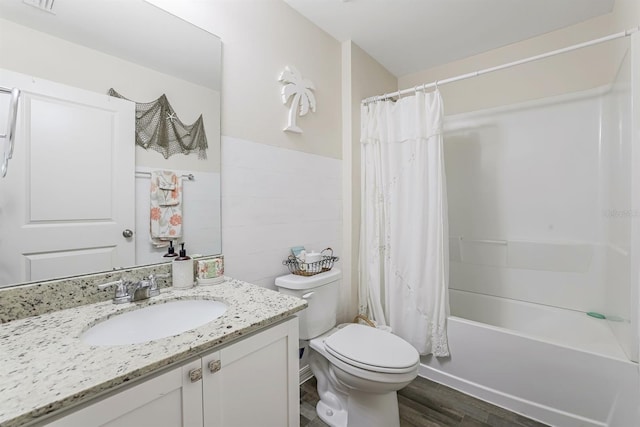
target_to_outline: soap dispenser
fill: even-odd
[[[172,284],[174,288],[183,289],[191,288],[194,283],[193,261],[190,257],[186,255],[186,251],[184,248],[184,243],[182,243],[181,248],[179,252],[179,256],[172,261]]]
[[[169,242],[169,246],[167,252],[163,257],[167,257],[171,258],[176,257],[179,255],[175,253],[174,247],[171,239]]]

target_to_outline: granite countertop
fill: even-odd
[[[14,321],[0,325],[0,427],[13,427],[36,421],[41,416],[91,398],[105,391],[166,366],[189,358],[289,317],[306,306],[306,301],[241,281],[229,279],[221,285],[195,287],[188,290],[165,289],[159,296],[143,302],[115,305],[110,301],[86,305]],[[132,310],[141,305],[156,304],[181,299],[212,299],[228,303],[227,311],[220,317],[207,324],[181,334],[140,344],[98,347],[83,343],[79,338],[82,332],[92,325],[119,312]]]

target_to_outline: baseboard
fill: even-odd
[[[428,379],[508,410],[549,425],[568,427],[607,427],[606,424],[574,414],[562,411],[495,390],[436,369],[425,364],[421,363],[419,368],[418,375]]]
[[[308,364],[299,369],[299,380],[300,384],[302,384],[314,376]]]

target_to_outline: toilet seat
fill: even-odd
[[[330,335],[324,341],[324,346],[327,352],[337,359],[349,365],[373,372],[399,374],[413,372],[419,363],[419,355],[415,348],[399,337],[387,332],[367,326],[356,324],[350,324]]]

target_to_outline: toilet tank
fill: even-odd
[[[299,321],[299,336],[301,340],[311,339],[329,330],[336,325],[337,317],[338,296],[341,274],[340,270],[334,269],[327,272],[309,276],[289,275],[276,278],[275,284],[279,292],[305,299],[308,304],[307,308],[298,313]]]

